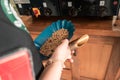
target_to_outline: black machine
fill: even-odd
[[[62,16],[98,16],[102,17],[107,16],[112,16],[116,13],[116,9],[117,11],[119,7],[119,2],[120,4],[119,0],[59,0],[60,6],[61,17]]]
[[[19,10],[21,14],[26,14],[31,13],[33,15],[38,15],[35,17],[42,16],[97,16],[101,17],[108,16],[113,16],[115,13],[116,15],[119,8],[119,5],[120,1],[118,0],[29,0],[31,1],[27,0],[18,0],[19,1],[22,1],[27,2],[27,4],[22,4],[23,12],[20,6],[20,4],[16,4],[18,9]],[[26,10],[28,10],[31,9],[31,12]],[[13,1],[18,1],[16,0]],[[28,3],[29,2],[29,5]],[[36,9],[33,9],[34,8]]]
[[[58,4],[57,0],[42,0],[43,4],[44,14],[46,16],[60,16],[59,8],[59,4]]]
[[[59,3],[60,7],[59,5],[60,8],[61,16],[78,16],[78,12],[79,8],[78,10],[79,7],[75,7],[78,5],[79,6],[77,2],[76,1],[78,0],[58,0],[60,4]],[[81,0],[79,0],[79,1],[80,1]]]
[[[31,5],[29,0],[14,0],[16,6],[18,10],[20,15],[31,15],[30,8],[31,10]]]

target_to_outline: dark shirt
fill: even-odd
[[[12,21],[11,23],[10,21],[4,13],[1,7],[1,4],[0,7],[0,56],[6,55],[7,54],[12,50],[23,47],[25,47],[31,50],[32,54],[34,69],[36,77],[38,77],[42,71],[43,70],[43,66],[40,58],[39,52],[36,48],[30,35],[25,31],[16,27],[17,26],[13,25]]]

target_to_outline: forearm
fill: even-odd
[[[62,65],[61,61],[57,61],[55,62],[54,62],[46,67],[42,74],[43,75],[41,75],[39,80],[60,80],[61,75],[63,67],[63,63]]]
[[[71,59],[71,51],[68,45],[69,45],[69,42],[66,38],[62,43],[62,44],[57,47],[49,60],[48,63],[50,62],[50,63],[45,69],[41,75],[39,80],[60,80],[62,71],[65,66],[64,67],[64,62],[68,59],[72,60]]]

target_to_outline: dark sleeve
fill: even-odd
[[[26,32],[14,26],[8,19],[4,13],[1,8],[1,5],[0,7],[0,56],[5,55],[11,50],[22,47],[25,47],[31,50],[32,54],[34,69],[36,77],[38,77],[42,71],[43,70],[43,66],[41,61],[39,53],[36,48],[30,35]]]

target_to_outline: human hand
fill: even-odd
[[[70,50],[69,43],[68,39],[64,39],[66,40],[63,40],[61,44],[55,49],[55,51],[51,57],[51,59],[60,61],[64,63],[68,58],[70,62],[74,62],[73,61],[71,53],[72,55],[72,51]]]

